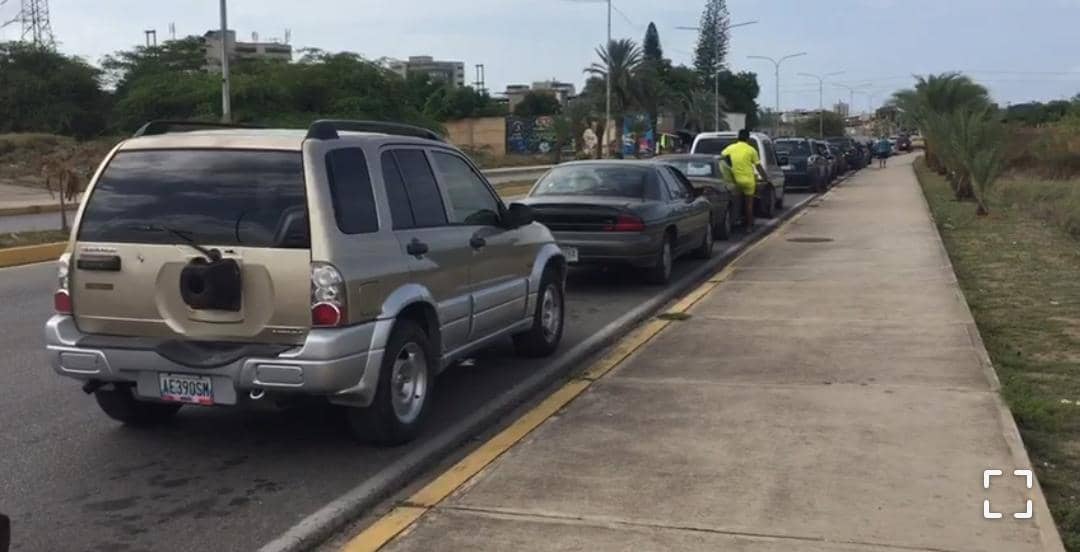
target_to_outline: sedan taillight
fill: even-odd
[[[604,231],[627,232],[638,232],[646,230],[643,220],[641,218],[631,215],[618,215],[615,222],[604,227]]]

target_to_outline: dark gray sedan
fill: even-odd
[[[719,165],[721,159],[719,155],[705,154],[670,154],[656,157],[652,159],[673,166],[685,175],[691,183],[712,205],[713,232],[716,239],[725,240],[730,238],[733,226],[742,221],[743,215],[742,206],[743,200],[741,191],[731,182],[725,180]]]
[[[522,201],[533,209],[536,220],[548,226],[571,264],[625,264],[646,269],[646,281],[661,284],[670,280],[673,260],[689,252],[700,258],[710,257],[713,244],[713,225],[710,202],[676,169],[666,164],[652,161],[581,161],[559,165],[542,177]]]

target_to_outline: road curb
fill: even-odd
[[[54,260],[59,257],[66,247],[66,241],[46,244],[14,247],[0,249],[0,268],[9,267]]]
[[[260,552],[296,552],[309,550],[322,543],[342,528],[410,482],[411,478],[445,459],[447,455],[476,435],[504,419],[505,415],[570,373],[575,366],[614,342],[637,324],[659,313],[666,304],[690,290],[799,213],[821,195],[812,195],[756,229],[749,238],[728,247],[720,254],[699,266],[656,296],[640,304],[606,326],[589,338],[568,350],[496,399],[412,451],[397,461],[326,505],[260,548]]]
[[[59,205],[50,204],[44,205],[29,205],[13,207],[0,207],[0,217],[5,216],[14,216],[40,214],[51,213],[56,213],[60,211]],[[68,213],[77,209],[78,204],[76,201],[75,205],[67,208]]]

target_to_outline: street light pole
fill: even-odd
[[[222,120],[227,123],[231,121],[231,107],[230,78],[228,52],[228,37],[227,14],[226,0],[220,0],[221,45],[222,85]]]
[[[607,68],[605,80],[606,91],[605,95],[606,99],[604,130],[601,140],[602,144],[601,158],[607,158],[608,154],[606,141],[607,137],[608,128],[612,126],[611,119],[611,103],[612,85],[611,80],[612,76],[611,43],[612,21],[612,0],[607,0],[607,39],[605,44],[607,63]],[[613,129],[613,136],[617,136],[620,148],[622,140],[621,133],[623,129]]]
[[[718,40],[716,46],[716,50],[714,56],[717,65],[714,69],[713,75],[714,79],[714,131],[719,131],[720,118],[719,101],[719,92],[718,79],[720,64],[720,55],[719,49],[720,45]],[[755,24],[759,22],[758,20],[751,20],[749,21],[726,25],[726,30]],[[701,31],[701,27],[687,26],[677,26],[676,29],[685,30]]]
[[[819,82],[819,137],[824,139],[823,120],[824,122],[823,111],[823,86],[825,79],[831,76],[835,76],[845,73],[842,71],[838,71],[821,75],[809,73],[798,73],[799,76],[814,78]]]
[[[806,52],[801,52],[790,54],[777,59],[766,56],[748,56],[748,59],[760,59],[769,61],[773,63],[775,68],[776,90],[776,106],[775,137],[779,137],[780,115],[780,67],[783,62],[789,59],[806,55]]]

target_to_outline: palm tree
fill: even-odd
[[[635,41],[629,39],[611,40],[606,47],[597,47],[596,52],[601,62],[592,64],[584,69],[585,73],[606,79],[610,77],[613,117],[617,126],[616,139],[621,142],[621,130],[624,126],[624,116],[627,109],[634,103],[636,86],[635,77],[642,63],[643,57],[642,51]],[[606,129],[601,136],[606,136]]]
[[[891,103],[898,108],[922,130],[926,138],[927,163],[931,168],[949,176],[952,181],[957,199],[966,199],[974,195],[963,168],[955,163],[946,163],[942,156],[952,157],[941,149],[949,140],[950,122],[949,117],[960,109],[988,109],[991,104],[987,89],[961,73],[951,72],[937,75],[918,76],[914,89],[902,90],[894,94]]]
[[[960,166],[968,186],[972,186],[979,215],[988,215],[987,193],[1004,169],[1004,140],[1002,123],[995,116],[997,110],[984,106],[982,107],[965,107],[955,111],[946,117],[948,129],[948,142],[940,149],[947,152],[950,161]]]

